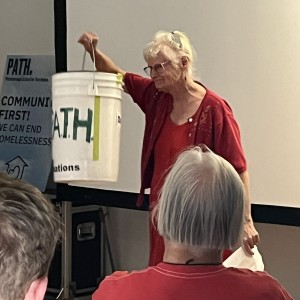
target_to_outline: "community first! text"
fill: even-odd
[[[46,96],[47,97],[39,96],[11,96],[13,95],[8,96],[4,95],[1,99],[0,106],[0,113],[0,120],[28,121],[30,117],[30,112],[31,108],[47,108],[45,109],[51,108],[51,98]],[[28,110],[20,110],[23,108]],[[20,109],[15,109],[20,106]]]
[[[14,110],[0,110],[0,120],[14,120],[18,121],[19,120],[24,121],[28,121],[30,116],[30,111]]]

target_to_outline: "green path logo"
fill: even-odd
[[[54,139],[56,134],[58,138],[70,139],[77,140],[78,136],[78,128],[86,128],[85,141],[90,143],[92,139],[92,136],[93,112],[91,109],[87,109],[86,118],[81,118],[80,113],[82,116],[82,112],[78,108],[69,107],[61,108],[60,107],[59,112],[55,111],[53,117],[53,133],[52,135]],[[70,120],[74,119],[71,125]]]

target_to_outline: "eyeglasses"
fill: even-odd
[[[153,70],[159,74],[161,74],[165,71],[165,67],[163,67],[172,61],[170,60],[167,61],[159,64],[155,64],[154,66],[148,66],[143,69],[148,76],[151,76],[151,74]]]

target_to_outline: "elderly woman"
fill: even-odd
[[[105,300],[154,299],[159,300],[170,299],[174,300],[191,299],[216,299],[229,300],[242,299],[287,300],[292,298],[280,283],[265,272],[255,272],[246,269],[226,268],[222,265],[222,250],[235,247],[240,241],[244,218],[244,191],[243,184],[236,171],[226,160],[210,151],[204,144],[181,153],[165,180],[159,203],[156,207],[158,230],[165,240],[165,250],[163,261],[156,266],[149,267],[141,271],[127,272],[117,272],[106,278],[92,297],[93,300]]]
[[[155,35],[152,41],[146,45],[143,53],[147,65],[144,69],[149,78],[127,72],[120,68],[107,56],[97,48],[98,36],[94,33],[84,33],[79,40],[95,61],[96,70],[103,72],[120,73],[124,76],[124,89],[145,114],[146,121],[141,160],[141,186],[138,205],[142,202],[145,189],[150,188],[150,212],[156,203],[167,172],[181,151],[192,145],[206,144],[210,149],[230,162],[239,174],[244,184],[247,196],[245,205],[244,228],[244,245],[247,252],[252,253],[251,248],[259,242],[259,236],[253,224],[249,193],[249,180],[246,161],[241,141],[239,128],[232,111],[227,102],[199,82],[194,81],[194,51],[187,36],[183,33],[178,31],[171,32],[159,31]],[[149,265],[155,265],[162,260],[164,249],[164,243],[162,237],[158,233],[155,227],[150,221],[150,254]]]

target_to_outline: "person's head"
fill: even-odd
[[[240,240],[243,226],[244,196],[244,191],[243,184],[238,174],[229,162],[212,152],[204,144],[198,147],[194,147],[181,153],[168,174],[162,189],[157,209],[157,223],[158,231],[166,240],[190,247],[199,247],[207,249],[221,250],[235,247]]]
[[[147,44],[143,51],[144,58],[148,65],[144,71],[154,79],[166,71],[170,68],[176,73],[184,78],[189,77],[193,77],[194,68],[195,52],[186,34],[179,31],[168,32],[164,31],[158,31],[155,35],[152,41]]]
[[[30,300],[43,299],[47,285],[47,277],[49,266],[53,256],[57,242],[61,234],[61,223],[59,217],[50,201],[44,197],[42,193],[36,188],[30,184],[24,181],[14,179],[5,174],[0,172],[0,300]]]

